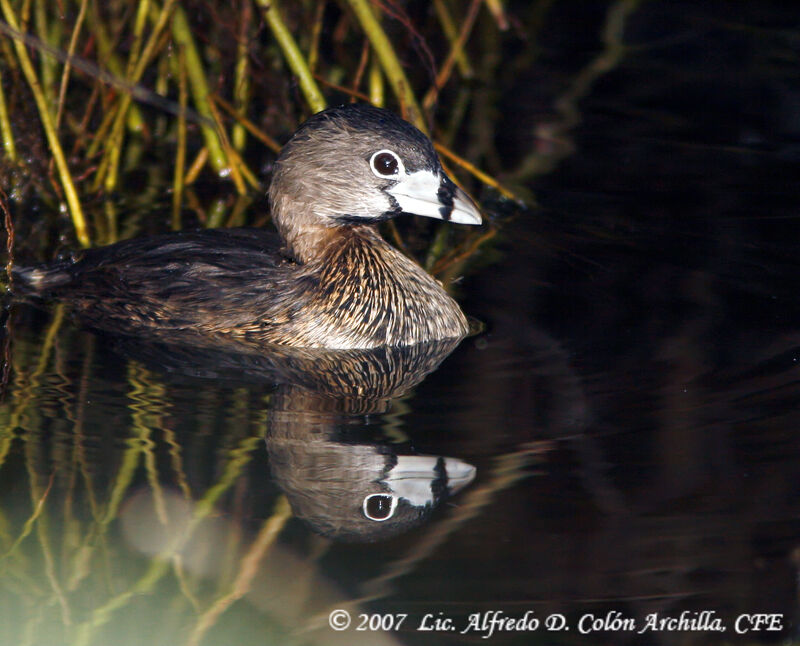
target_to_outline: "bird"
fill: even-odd
[[[261,228],[206,229],[135,238],[79,252],[62,261],[11,269],[14,293],[66,302],[87,326],[119,334],[208,345],[223,340],[253,347],[273,345],[335,349],[366,349],[384,346],[402,346],[467,336],[471,328],[461,308],[433,276],[381,237],[378,223],[406,213],[459,224],[481,225],[479,207],[446,175],[429,137],[391,111],[366,104],[349,104],[320,111],[304,122],[285,145],[275,163],[268,193],[274,232]]]

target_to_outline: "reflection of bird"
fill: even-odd
[[[276,163],[270,191],[272,217],[282,240],[273,234],[255,229],[193,231],[132,240],[85,252],[77,260],[15,270],[14,281],[20,291],[59,297],[73,302],[83,319],[97,328],[167,339],[201,337],[310,347],[367,348],[385,345],[408,345],[431,340],[463,337],[469,329],[461,309],[432,277],[380,237],[376,223],[404,212],[468,224],[480,224],[480,215],[470,200],[444,173],[429,138],[391,112],[365,105],[349,105],[320,112],[307,121],[287,144]]]
[[[287,348],[271,357],[287,381],[272,394],[266,437],[270,471],[275,482],[286,494],[295,515],[314,531],[335,540],[359,542],[388,539],[423,524],[436,506],[471,482],[475,475],[475,468],[460,460],[448,457],[399,455],[397,444],[364,433],[364,415],[385,413],[390,407],[392,398],[400,397],[419,382],[446,357],[458,341],[451,340],[405,347],[341,351]]]
[[[413,455],[396,455],[389,444],[355,444],[333,441],[326,432],[285,433],[292,425],[279,429],[273,424],[267,437],[271,473],[276,482],[286,494],[296,516],[305,522],[315,531],[334,540],[360,542],[385,540],[424,523],[436,506],[472,481],[476,472],[473,466],[454,458]]]
[[[280,386],[273,397],[273,407],[294,410],[344,412],[353,414],[385,412],[391,399],[402,396],[420,382],[442,362],[459,343],[458,338],[406,346],[383,346],[371,349],[339,350],[272,345],[249,348],[239,344],[217,343],[182,345],[148,341],[126,336],[113,336],[115,348],[126,356],[143,362],[150,368],[182,377],[212,379],[216,384],[224,381],[251,385],[261,383]]]
[[[459,342],[459,338],[399,347],[385,346],[361,350],[336,350],[272,345],[257,352],[237,352],[225,343],[194,346],[179,346],[163,343],[145,343],[130,337],[120,337],[118,348],[152,367],[186,377],[244,381],[248,383],[277,382],[277,389],[271,394],[266,439],[271,473],[277,485],[286,493],[296,516],[313,530],[338,541],[374,541],[389,538],[422,524],[438,504],[474,480],[475,468],[456,458],[397,454],[399,445],[359,432],[366,427],[365,416],[387,413],[393,399],[403,396],[434,370]]]

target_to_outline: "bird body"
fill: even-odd
[[[244,342],[347,349],[405,345],[464,336],[470,328],[460,308],[435,279],[380,237],[376,223],[404,212],[478,225],[481,218],[467,196],[444,175],[428,137],[391,113],[369,106],[342,106],[314,115],[292,138],[277,161],[270,192],[273,219],[279,235],[259,229],[225,229],[184,232],[134,239],[86,251],[69,261],[13,270],[16,290],[68,301],[88,325],[115,332],[191,341],[191,337],[239,339]]]

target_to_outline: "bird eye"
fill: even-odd
[[[363,512],[366,517],[372,520],[380,522],[386,520],[392,516],[397,505],[397,498],[388,494],[372,494],[364,498],[363,505]]]
[[[397,175],[403,167],[402,163],[399,158],[394,152],[387,150],[381,150],[372,155],[370,162],[371,169],[376,176],[384,178]]]

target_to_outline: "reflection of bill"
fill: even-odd
[[[475,467],[456,458],[418,455],[397,455],[388,443],[354,444],[335,440],[324,433],[302,431],[295,437],[269,432],[267,441],[272,477],[287,496],[295,514],[315,532],[335,540],[353,542],[385,540],[423,524],[437,506],[472,482],[476,473]]]
[[[419,508],[435,505],[445,489],[451,495],[471,482],[474,478],[476,470],[473,466],[455,458],[445,458],[429,456],[396,456],[396,462],[389,470],[386,476],[375,483],[385,487],[385,492],[369,494],[363,498],[362,509],[364,516],[373,521],[382,522],[393,518],[399,503],[407,504]]]

